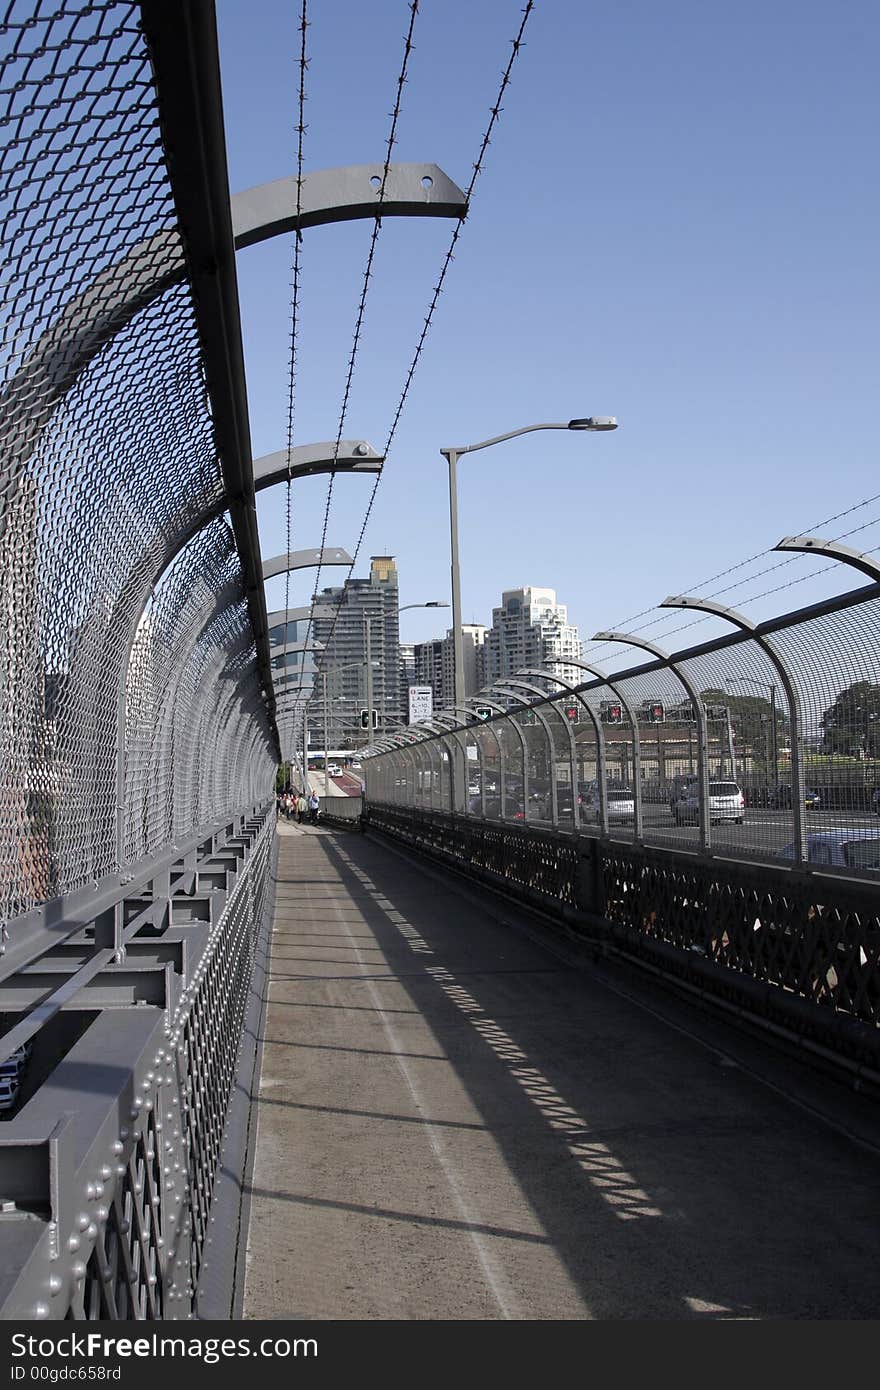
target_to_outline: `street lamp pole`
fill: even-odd
[[[779,784],[777,714],[776,694],[777,690],[775,683],[765,682],[755,678],[741,677],[728,678],[725,683],[728,688],[735,683],[750,683],[769,690],[770,700],[770,754],[772,759],[774,788],[778,794]]]
[[[364,614],[364,635],[366,670],[365,688],[367,713],[367,743],[371,742],[373,735],[373,691],[371,645],[371,631],[372,617]]]
[[[455,705],[463,705],[465,700],[464,660],[461,609],[457,495],[457,461],[462,454],[478,451],[525,434],[541,430],[570,430],[600,432],[615,430],[618,424],[615,417],[594,416],[557,423],[543,423],[526,426],[471,445],[457,447],[441,448],[439,453],[447,459],[449,474],[452,607]]]
[[[329,797],[329,782],[328,759],[329,737],[329,715],[326,671],[322,671],[323,691],[323,714],[324,736],[324,791],[325,803]]]

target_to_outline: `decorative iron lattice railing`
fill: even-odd
[[[880,897],[871,883],[683,854],[586,836],[575,837],[524,825],[508,826],[445,814],[371,805],[366,812],[367,828],[392,837],[557,919],[575,932],[602,945],[612,944],[660,971],[756,1017],[774,1021],[850,1068],[880,1081]]]
[[[0,349],[0,1064],[0,1198],[4,1199],[0,1283],[2,1317],[185,1317],[194,1304],[275,825],[268,813],[278,754],[253,512],[242,371],[231,388],[216,362],[235,358],[234,259],[212,36],[212,5],[168,6],[157,0],[10,0],[0,30],[0,203],[4,265]],[[168,56],[203,67],[204,82],[170,82]],[[203,121],[180,112],[177,91],[211,109]],[[216,328],[214,293],[227,295],[226,328]],[[198,184],[197,216],[184,197]],[[226,424],[238,408],[236,439]]]
[[[735,998],[753,1014],[786,1019],[817,1045],[879,1074],[880,912],[880,568],[869,558],[829,544],[827,553],[866,572],[873,583],[757,626],[724,609],[736,633],[671,655],[647,645],[651,659],[611,675],[594,670],[582,684],[557,679],[554,665],[515,673],[459,707],[380,741],[364,755],[367,822],[584,928],[588,925],[631,954],[722,998]],[[731,691],[755,687],[763,694],[734,697]],[[671,604],[700,607],[700,600],[669,600]]]

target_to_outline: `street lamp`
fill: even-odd
[[[752,683],[770,692],[770,755],[772,760],[774,788],[778,792],[779,785],[777,715],[776,694],[776,684],[755,678],[739,677],[725,679],[725,688],[729,690],[731,685],[737,683]]]
[[[455,703],[462,706],[465,700],[463,646],[461,623],[461,608],[458,535],[456,465],[460,455],[477,451],[528,433],[546,429],[600,432],[612,431],[618,427],[614,416],[594,416],[570,420],[566,422],[533,424],[468,446],[441,448],[439,453],[447,459],[449,473],[451,562]]]

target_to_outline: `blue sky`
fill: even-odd
[[[357,570],[366,574],[370,553],[396,554],[404,603],[449,598],[448,493],[440,446],[476,441],[529,423],[600,412],[620,417],[616,435],[541,433],[478,454],[460,464],[463,617],[488,623],[502,589],[531,584],[554,587],[584,637],[643,612],[668,592],[699,592],[701,582],[880,491],[876,457],[878,179],[876,153],[880,9],[868,0],[741,0],[736,4],[654,0],[538,0],[426,347],[386,466]],[[422,0],[394,158],[435,162],[466,186],[521,16],[520,0]],[[312,0],[309,6],[305,170],[383,160],[409,11],[405,0]],[[218,0],[231,187],[234,191],[295,172],[299,2]],[[452,228],[445,220],[385,220],[344,433],[384,445]],[[294,442],[335,438],[371,227],[364,222],[305,232]],[[285,446],[292,249],[286,238],[238,254],[254,454]],[[724,595],[759,618],[855,584],[805,559]],[[327,542],[354,550],[372,481],[340,477],[334,489]],[[294,488],[292,547],[318,544],[328,485],[320,478]],[[261,540],[266,555],[285,548],[284,488],[260,499]],[[826,528],[828,535],[863,526],[848,542],[863,550],[880,544],[880,502]],[[403,641],[437,636],[450,616],[414,611],[400,620]],[[749,604],[750,596],[804,575],[808,581]],[[291,604],[307,601],[309,575],[291,585]],[[268,589],[270,608],[284,603],[283,579]],[[736,581],[768,566],[765,558],[731,576]],[[345,571],[329,570],[320,583],[339,583]]]

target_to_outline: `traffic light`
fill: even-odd
[[[370,712],[366,708],[360,710],[360,727],[365,730],[370,729]],[[375,730],[378,728],[378,710],[372,709],[372,729]]]
[[[623,722],[623,712],[622,707],[619,703],[609,702],[604,702],[601,711],[601,716],[605,722],[611,724],[619,724]]]
[[[579,706],[575,704],[564,707],[565,718],[574,723],[579,722]]]
[[[646,701],[643,706],[643,716],[646,722],[657,723],[664,722],[665,718],[665,710],[663,704],[658,701]]]

